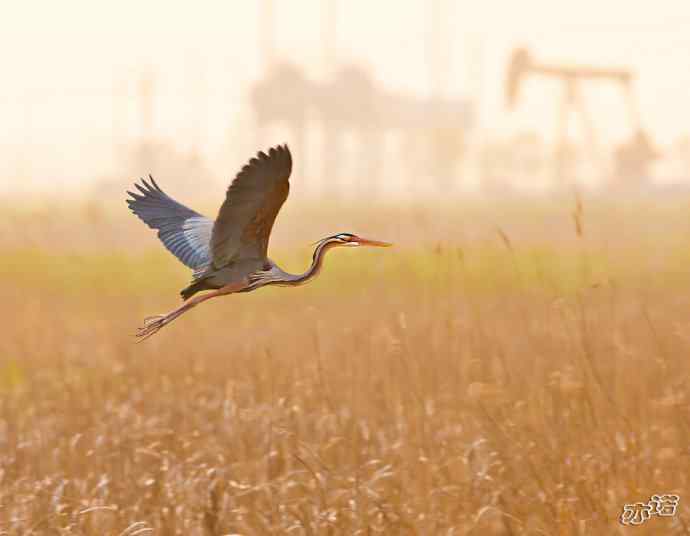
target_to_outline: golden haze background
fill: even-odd
[[[210,3],[190,11],[174,3],[41,5],[41,18],[22,3],[3,18],[0,180],[0,533],[11,535],[425,534],[613,534],[631,531],[617,522],[624,504],[647,500],[656,492],[682,496],[675,518],[655,517],[634,531],[640,534],[688,534],[690,289],[685,90],[688,7],[682,2],[642,6],[612,2],[485,4],[468,9],[459,3],[276,2]],[[125,208],[124,190],[149,171],[172,196],[213,217],[232,174],[258,149],[287,140],[296,154],[291,196],[278,218],[271,243],[271,258],[295,272],[310,261],[309,242],[340,231],[395,242],[391,250],[338,250],[330,254],[320,279],[300,289],[272,289],[210,301],[139,346],[132,337],[144,316],[173,308],[190,275]],[[506,109],[504,80],[515,48],[525,45],[534,59],[558,66],[626,67],[636,74],[631,85],[583,80],[575,118],[590,116],[592,128],[557,127],[563,80],[526,77],[518,107]],[[637,127],[644,130],[661,154],[653,163],[621,158],[614,148],[634,137]],[[627,107],[637,99],[638,117]]]

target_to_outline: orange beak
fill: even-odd
[[[357,243],[362,246],[383,247],[390,247],[394,244],[391,243],[363,238],[361,237],[357,237],[352,241]]]

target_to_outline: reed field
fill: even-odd
[[[332,233],[350,231],[397,244],[393,249],[342,249],[329,253],[321,277],[297,289],[275,288],[208,301],[139,345],[133,336],[144,316],[173,309],[191,275],[121,203],[110,205],[1,202],[0,262],[0,535],[370,535],[681,535],[690,533],[690,203],[688,199],[564,199],[446,202],[431,207],[411,204],[306,206],[290,201],[278,217],[269,255],[289,270],[302,271],[312,258],[308,243]],[[619,523],[624,504],[649,501],[651,494],[678,494],[681,500],[675,517],[655,516],[636,528]]]

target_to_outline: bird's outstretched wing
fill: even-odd
[[[235,260],[242,258],[266,258],[269,238],[276,217],[289,192],[289,178],[292,166],[292,158],[287,145],[272,148],[266,153],[260,152],[243,167],[227,190],[226,199],[221,207],[213,228],[211,241],[212,263],[215,268],[220,268]]]
[[[131,197],[127,202],[131,211],[135,214],[151,228],[158,230],[158,236],[167,249],[183,263],[197,272],[208,266],[211,260],[210,241],[213,225],[213,221],[177,202],[162,191],[150,175],[150,183],[142,179],[142,184],[134,184],[140,193],[127,192]]]

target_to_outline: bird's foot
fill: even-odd
[[[148,325],[164,318],[169,315],[161,314],[157,314],[159,315],[154,315],[148,316],[144,318],[144,326]]]
[[[140,342],[152,336],[171,321],[174,317],[169,314],[165,315],[161,314],[162,315],[156,315],[145,317],[143,327],[138,328],[138,331],[136,335]]]
[[[236,289],[226,286],[219,290],[200,296],[191,298],[185,302],[180,306],[167,314],[150,316],[145,318],[143,327],[139,328],[138,332],[136,335],[140,342],[148,338],[186,312],[200,303],[210,298],[228,293],[231,291],[236,291]]]

